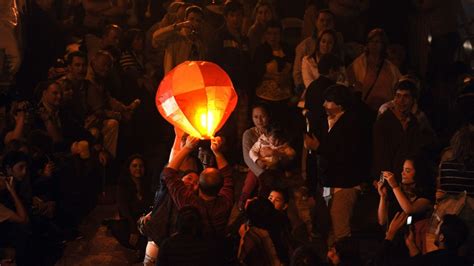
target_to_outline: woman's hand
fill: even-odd
[[[16,193],[14,183],[14,179],[11,175],[10,177],[6,177],[5,182],[7,190],[11,193]]]
[[[382,171],[383,176],[384,178],[390,186],[391,188],[395,188],[399,186],[399,185],[396,179],[394,174],[392,172],[386,171]]]
[[[387,189],[383,182],[377,182],[377,190],[381,199],[385,199],[387,195]]]

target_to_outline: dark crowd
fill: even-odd
[[[101,223],[120,244],[136,253],[135,262],[150,265],[472,265],[474,257],[474,74],[472,70],[472,3],[459,0],[222,0],[182,1],[148,0],[2,0],[0,6],[0,265],[54,265],[62,256],[67,244],[85,238],[80,226],[98,205],[115,204],[117,215]],[[238,103],[227,122],[210,141],[196,139],[167,123],[157,111],[154,98],[162,78],[184,61],[211,61],[227,72],[238,96]]]

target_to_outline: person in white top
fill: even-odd
[[[303,82],[306,89],[311,83],[319,77],[319,73],[317,65],[321,56],[325,54],[333,53],[338,54],[335,50],[337,39],[337,33],[333,30],[329,29],[321,32],[315,44],[315,48],[313,53],[309,55],[303,57],[301,68],[303,81]]]

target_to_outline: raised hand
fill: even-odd
[[[186,148],[193,150],[196,148],[200,140],[199,138],[189,135],[186,139],[186,142],[184,146]]]
[[[211,140],[211,150],[212,150],[214,154],[220,153],[222,148],[223,143],[223,139],[219,136],[212,139]]]

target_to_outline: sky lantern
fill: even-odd
[[[210,139],[224,124],[236,106],[238,98],[231,81],[227,73],[214,63],[203,61],[186,61],[177,66],[169,72],[160,83],[156,96],[156,106],[163,117],[174,126],[191,135],[203,139]]]

